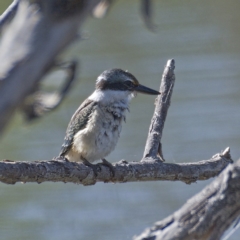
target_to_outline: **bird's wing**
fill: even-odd
[[[73,143],[73,140],[76,133],[81,130],[85,128],[88,122],[90,114],[92,113],[93,109],[96,105],[96,102],[92,101],[93,100],[86,99],[80,106],[74,114],[71,119],[69,123],[67,128],[66,133],[62,147],[59,156],[64,156],[70,149]]]

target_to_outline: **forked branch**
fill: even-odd
[[[115,175],[111,176],[111,169],[101,164],[98,164],[99,168],[98,174],[96,176],[91,168],[81,163],[70,162],[63,159],[57,159],[49,161],[17,162],[7,160],[0,162],[0,181],[5,183],[12,184],[19,182],[37,182],[39,183],[47,181],[60,182],[69,182],[87,185],[95,184],[97,182],[123,182],[146,181],[168,180],[173,181],[182,181],[189,184],[198,180],[206,180],[219,174],[232,161],[229,147],[222,153],[214,155],[211,159],[193,163],[187,163],[177,164],[163,163],[156,159],[157,150],[161,133],[158,131],[162,131],[167,111],[163,109],[163,116],[161,116],[162,112],[159,115],[157,104],[154,116],[156,116],[157,121],[152,121],[151,125],[156,130],[150,131],[149,138],[153,137],[153,141],[147,139],[147,144],[150,143],[149,146],[155,149],[153,154],[149,157],[138,162],[131,162],[123,161],[113,164]],[[168,86],[170,90],[166,90],[165,86],[159,101],[162,105],[166,110],[169,106],[171,94],[173,87],[173,81],[169,84],[166,80],[172,80],[174,75],[173,71],[174,67],[174,60],[169,60],[166,66],[163,76],[165,80],[161,82]],[[159,127],[158,120],[161,123]]]

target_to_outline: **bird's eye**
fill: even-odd
[[[125,84],[130,87],[134,87],[135,85],[131,80],[127,80],[126,82],[125,80]]]
[[[125,89],[130,91],[134,91],[134,90],[137,86],[137,85],[134,81],[130,80],[126,80],[124,83],[125,87]]]

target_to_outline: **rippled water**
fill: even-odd
[[[112,8],[108,17],[102,20],[88,19],[82,31],[89,39],[72,45],[63,55],[64,59],[78,58],[81,62],[78,81],[73,90],[61,107],[41,120],[28,125],[22,119],[21,115],[17,114],[7,132],[0,143],[0,159],[26,160],[49,159],[58,154],[69,119],[80,103],[93,91],[96,77],[104,70],[115,67],[127,69],[137,77],[141,83],[153,88],[158,89],[162,71],[167,59],[172,58],[176,59],[176,80],[172,100],[163,135],[163,150],[166,160],[171,163],[196,161],[208,158],[230,145],[232,156],[236,161],[240,155],[240,130],[239,126],[240,116],[239,106],[240,76],[240,62],[239,1],[178,1],[155,1],[155,13],[154,20],[158,27],[157,33],[149,32],[144,26],[139,15],[139,1],[118,1]],[[31,184],[18,184],[11,186],[1,184],[0,193],[0,229],[1,239],[52,239],[120,239],[131,239],[134,234],[138,234],[154,222],[162,219],[181,207],[184,202],[212,180],[189,185],[176,182],[161,182],[110,184],[99,183],[94,186],[86,187],[70,184],[55,183]],[[123,159],[136,161],[141,159],[149,125],[154,107],[154,97],[139,94],[133,101],[117,148],[107,159],[113,162]],[[54,87],[62,75],[56,74],[51,76],[49,87]],[[1,1],[0,8],[4,9],[8,1]],[[239,231],[230,239],[238,239]]]

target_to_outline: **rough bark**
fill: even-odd
[[[134,240],[158,240],[162,239],[173,240],[181,239],[188,240],[218,240],[240,214],[240,159],[235,164],[231,164],[211,183],[199,193],[190,199],[177,211],[163,220],[155,223],[153,227],[147,229],[140,235],[134,238]]]
[[[174,71],[175,67],[175,63],[174,59],[172,59],[167,61],[167,63],[163,72],[162,78],[160,86],[160,94],[155,101],[156,105],[149,129],[149,131],[143,156],[143,160],[149,159],[147,158],[153,159],[151,158],[156,159],[159,157],[161,161],[165,161],[163,156],[162,149],[161,139],[165,121],[167,116],[168,109],[170,106],[170,102],[175,81],[175,76]]]
[[[3,35],[0,47],[0,94],[1,98],[0,107],[0,135],[9,121],[10,117],[16,108],[22,105],[25,98],[35,87],[42,77],[54,64],[57,55],[69,45],[76,37],[79,28],[87,17],[101,0],[76,0],[68,1],[50,0],[16,0],[0,18],[0,31],[5,23],[10,21],[15,16]],[[43,182],[47,181],[60,182],[70,182],[87,185],[94,184],[99,181],[110,182],[151,181],[161,180],[182,181],[186,183],[190,183],[200,180],[204,180],[217,175],[232,161],[228,147],[223,153],[214,155],[211,159],[195,163],[175,164],[162,163],[159,159],[164,161],[161,145],[161,137],[169,106],[175,78],[174,73],[174,60],[169,60],[163,74],[161,89],[161,94],[156,103],[156,107],[151,125],[143,159],[139,162],[131,162],[121,161],[113,165],[116,174],[111,176],[111,169],[99,163],[99,173],[95,175],[92,169],[80,163],[74,163],[59,159],[50,161],[18,162],[6,160],[0,162],[0,181],[4,183],[13,184],[17,182]],[[240,195],[239,181],[240,177],[240,161],[233,165],[231,163],[217,179],[196,196],[191,199],[177,212],[160,222],[156,223],[154,227],[148,229],[136,239],[218,239],[240,213],[239,199]],[[150,16],[149,1],[141,1],[146,7],[146,17]]]
[[[99,164],[99,171],[97,175],[94,174],[93,169],[88,167],[81,163],[74,163],[60,159],[49,161],[21,162],[17,162],[6,160],[0,163],[0,181],[5,183],[28,182],[34,182],[55,181],[81,183],[85,185],[95,184],[97,181],[110,182],[152,181],[163,180],[182,181],[189,184],[198,180],[204,180],[215,176],[221,172],[228,164],[232,162],[229,147],[223,153],[214,155],[210,160],[201,161],[196,163],[171,164],[163,163],[155,158],[156,156],[159,143],[159,137],[155,138],[156,136],[160,136],[163,129],[164,122],[166,118],[167,110],[170,104],[171,93],[173,88],[174,74],[174,60],[169,60],[165,68],[161,85],[161,98],[157,101],[154,116],[153,126],[151,125],[147,143],[147,147],[151,153],[147,158],[143,158],[140,162],[130,162],[122,161],[113,165],[115,173],[113,177],[109,168]],[[159,116],[159,112],[163,109],[163,117]],[[150,130],[154,127],[154,132]],[[156,151],[153,153],[152,149]]]
[[[232,162],[229,151],[230,151],[228,147],[223,153],[214,155],[210,160],[205,160],[194,163],[172,164],[163,163],[159,161],[155,161],[127,162],[123,160],[113,165],[115,175],[112,177],[111,169],[99,163],[99,170],[96,176],[91,168],[81,163],[71,162],[61,159],[49,161],[17,162],[6,160],[0,162],[0,181],[4,183],[11,184],[18,182],[35,182],[39,183],[47,181],[60,182],[69,182],[86,185],[91,185],[97,182],[124,182],[147,181],[167,180],[172,181],[181,181],[189,184],[198,180],[206,180],[219,174],[228,164]]]

